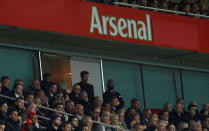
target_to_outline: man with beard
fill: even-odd
[[[103,94],[103,98],[104,102],[110,103],[112,96],[116,96],[119,102],[119,106],[122,107],[124,106],[124,102],[122,97],[119,92],[115,91],[114,88],[114,81],[112,79],[108,79],[107,82],[107,88],[108,90]]]

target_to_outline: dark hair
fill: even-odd
[[[64,121],[61,125],[61,128],[64,128],[65,126],[70,124],[70,125],[72,124],[68,121]]]
[[[17,102],[19,100],[24,100],[24,97],[21,96],[17,98],[16,97],[15,102]]]
[[[134,98],[131,100],[131,104],[132,104],[137,101],[140,101],[136,98]]]
[[[205,116],[202,116],[201,120],[202,122],[209,118],[209,116],[203,115]]]
[[[196,105],[195,105],[190,104],[190,106],[189,104],[187,108],[189,111],[192,107],[196,107]]]
[[[44,79],[48,79],[46,78],[51,77],[51,74],[49,73],[45,73],[43,76]]]
[[[180,102],[182,99],[183,101],[185,100],[181,98],[181,99],[177,99],[176,103]]]
[[[6,100],[2,100],[1,102],[0,100],[0,107],[4,104],[6,103],[7,105],[7,101]]]
[[[2,76],[1,78],[1,82],[6,79],[11,79],[7,76]]]
[[[69,118],[69,122],[70,122],[74,121],[72,120],[76,118],[77,120],[78,118],[78,117],[73,115],[74,116],[70,116]]]
[[[18,112],[16,111],[18,110],[13,107],[12,107],[8,109],[7,114],[8,116],[14,112],[14,111]]]
[[[62,103],[56,103],[54,107],[57,108],[57,106],[61,105],[65,105]]]
[[[1,120],[0,121],[0,125],[5,125],[5,121]]]
[[[14,84],[13,89],[12,90],[16,89],[19,85],[23,85],[21,84]]]
[[[26,99],[29,95],[33,95],[34,97],[34,93],[30,92],[29,91],[26,95]]]
[[[57,86],[59,86],[55,83],[51,82],[49,85],[49,88],[53,88],[51,87],[55,85]]]
[[[87,74],[88,76],[89,72],[87,71],[83,71],[80,73],[80,77],[82,77]]]
[[[94,112],[95,109],[100,108],[101,110],[101,107],[99,106],[92,106],[91,108],[91,112]]]

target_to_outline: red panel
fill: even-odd
[[[70,34],[97,38],[110,40],[114,40],[138,44],[143,44],[164,47],[179,49],[196,51],[209,53],[209,36],[208,38],[209,30],[209,21],[205,19],[199,19],[188,17],[175,15],[135,9],[99,4],[97,3],[85,2],[81,0],[17,0],[0,0],[0,24],[15,26],[40,30]],[[149,14],[151,19],[152,41],[147,41],[136,39],[123,38],[119,35],[113,37],[109,35],[102,35],[97,32],[90,33],[90,29],[92,10],[92,6],[96,6],[101,22],[101,15],[108,16],[113,16],[117,18],[124,18],[125,20],[129,19],[133,19],[136,21],[141,20],[146,23],[146,14]],[[108,24],[108,29],[110,28]]]

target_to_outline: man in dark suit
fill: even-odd
[[[89,99],[90,102],[92,102],[94,98],[94,90],[93,85],[88,83],[88,80],[89,72],[85,71],[83,71],[80,73],[81,81],[78,83],[77,83],[81,88],[81,90],[83,90],[87,92]]]

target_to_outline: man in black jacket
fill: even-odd
[[[179,124],[182,119],[183,115],[183,108],[182,104],[178,103],[176,103],[174,109],[174,111],[173,109],[169,116],[169,122],[170,124],[174,124],[176,126]]]
[[[21,130],[18,120],[18,113],[16,109],[14,108],[10,108],[8,111],[8,118],[9,118],[7,122],[6,121],[5,131],[21,131]]]
[[[119,102],[119,106],[122,107],[124,106],[124,102],[122,97],[119,92],[115,91],[114,88],[114,81],[112,79],[108,79],[107,82],[107,88],[108,90],[103,94],[103,98],[104,102],[109,103],[110,103],[112,96],[116,96]]]
[[[78,84],[74,84],[73,87],[72,91],[69,95],[70,100],[72,100],[76,105],[79,101],[79,96],[81,92],[81,89],[79,85]]]
[[[1,94],[9,96],[7,95],[10,95],[9,84],[10,86],[10,78],[7,76],[3,76],[1,79],[2,89]]]
[[[8,107],[7,102],[3,100],[4,101],[0,101],[0,119],[4,121],[6,121],[8,119],[7,114]]]
[[[85,71],[83,71],[80,73],[81,81],[78,83],[77,83],[81,88],[81,90],[83,90],[87,92],[89,99],[90,102],[92,102],[94,97],[94,90],[93,85],[89,84],[88,81],[89,72]]]
[[[200,118],[198,114],[197,113],[197,107],[195,105],[191,105],[191,103],[188,107],[188,112],[184,113],[182,120],[188,123],[189,121],[194,120],[192,121],[196,121],[200,120]]]

